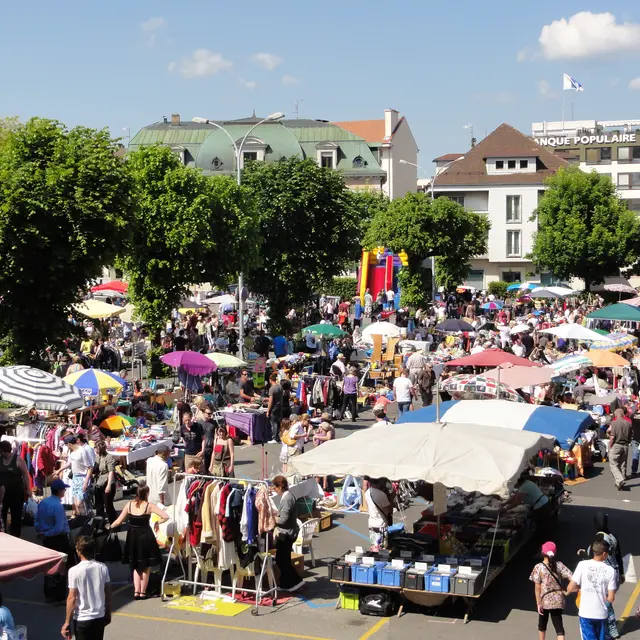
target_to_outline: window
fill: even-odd
[[[625,173],[623,174],[618,174],[618,189],[622,190],[631,189],[640,189],[640,173]]]
[[[515,169],[516,167],[516,161],[514,160],[509,160],[508,163],[508,169]]]
[[[451,195],[453,196],[447,196],[450,200],[464,207],[464,204],[465,200],[464,196],[455,196]]]
[[[334,155],[332,151],[328,152],[322,152],[320,159],[320,167],[332,169],[334,168],[333,163],[333,159]]]
[[[215,157],[212,161],[212,166],[213,170],[219,171],[222,170],[223,166],[223,162],[217,157]]]
[[[528,160],[520,160],[520,169],[528,169]]]
[[[545,191],[543,190],[538,190],[537,195],[537,199],[538,205],[545,193]]]
[[[630,161],[631,157],[630,147],[618,147],[618,161]]]
[[[482,289],[484,286],[484,269],[471,269],[467,278],[465,281],[466,286],[472,286],[478,289]]]
[[[589,164],[610,164],[612,158],[611,151],[611,147],[603,147],[601,148],[592,148],[586,149],[586,162]]]
[[[504,161],[500,160],[496,160],[495,165],[496,170],[502,170],[504,167]]]
[[[509,223],[521,223],[521,196],[507,196],[506,201],[507,206],[506,215],[506,221]]]
[[[601,148],[600,149],[600,162],[603,163],[608,164],[611,162],[612,158],[612,151],[611,147],[603,147]]]
[[[626,202],[629,209],[636,212],[640,212],[640,199],[627,199]]]
[[[502,281],[509,283],[517,283],[521,282],[521,272],[511,271],[502,272]]]
[[[507,233],[506,251],[507,257],[519,257],[521,254],[521,231],[517,230],[508,230]]]
[[[353,161],[353,167],[356,168],[362,168],[365,166],[365,162],[361,156],[356,156]]]
[[[257,161],[258,159],[258,154],[259,153],[250,151],[248,152],[243,152],[243,163],[245,164],[248,162]]]
[[[596,164],[599,160],[599,149],[595,148],[586,149],[586,162],[589,164]]]

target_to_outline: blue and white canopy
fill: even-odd
[[[440,404],[440,419],[448,423],[470,423],[479,425],[529,431],[554,437],[562,448],[567,450],[571,448],[578,435],[594,422],[589,413],[562,409],[554,407],[517,403],[501,400],[463,400],[461,401],[447,401]],[[397,423],[432,422],[436,421],[436,406],[432,405],[412,412],[406,412]]]

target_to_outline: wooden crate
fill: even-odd
[[[324,511],[320,513],[320,517],[318,525],[318,531],[325,531],[333,526],[333,513],[331,512]]]

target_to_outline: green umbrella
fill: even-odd
[[[630,305],[622,303],[616,303],[598,310],[587,315],[587,318],[592,319],[603,319],[623,321],[640,321],[640,309]]]
[[[601,329],[595,329],[592,331],[594,331],[599,334],[604,336],[608,336],[609,334],[609,332],[605,330]]]
[[[316,335],[333,337],[337,337],[342,336],[347,334],[343,330],[338,327],[331,324],[315,324],[302,329],[302,333],[310,333]]]

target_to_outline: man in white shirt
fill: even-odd
[[[402,370],[402,375],[394,380],[393,387],[394,394],[398,407],[398,413],[400,417],[404,412],[409,411],[414,393],[413,385],[409,377],[409,369],[406,368]]]
[[[519,335],[514,342],[512,346],[513,354],[519,357],[524,358],[526,353],[526,349],[521,340]]]
[[[608,552],[609,545],[603,540],[597,540],[590,546],[594,558],[579,562],[568,587],[567,594],[581,590],[579,610],[579,618],[581,633],[583,640],[605,640],[608,610],[607,603],[614,603],[617,586],[615,574],[615,570],[605,562]]]
[[[146,466],[146,482],[149,489],[149,502],[167,507],[171,502],[168,484],[168,465],[166,461],[168,459],[169,451],[168,447],[162,446],[156,451],[156,455],[147,459]]]
[[[393,424],[389,421],[385,411],[384,406],[378,406],[373,408],[373,414],[375,418],[375,422],[371,426],[376,428],[380,427],[384,427],[393,426]]]
[[[376,551],[387,546],[387,542],[388,528],[392,520],[393,508],[388,496],[380,487],[382,480],[371,478],[369,480],[369,487],[365,493],[365,499],[367,506],[369,515],[368,522],[369,535],[372,550]]]
[[[69,592],[66,605],[66,616],[61,632],[63,638],[71,638],[71,628],[72,620],[75,640],[103,640],[105,627],[111,623],[111,593],[109,572],[105,564],[94,561],[95,551],[95,542],[90,537],[80,536],[76,543],[76,551],[81,560],[79,564],[68,570],[68,580]]]
[[[406,365],[409,370],[410,374],[410,379],[414,385],[418,374],[424,367],[429,361],[422,351],[416,351],[410,355],[407,360]]]

